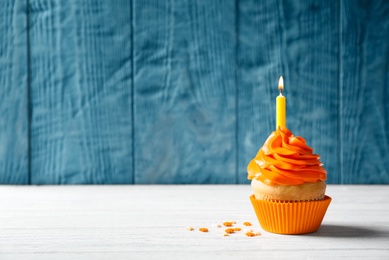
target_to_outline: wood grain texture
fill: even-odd
[[[275,102],[278,76],[284,75],[287,101],[287,124],[294,134],[304,137],[320,156],[328,172],[328,183],[370,183],[389,184],[389,82],[389,2],[384,0],[368,1],[271,0],[259,1],[219,0],[215,1],[91,0],[74,1],[46,0],[13,1],[5,0],[0,7],[0,183],[17,184],[44,184],[177,183],[248,183],[246,169],[247,165],[275,127]]]
[[[387,259],[389,252],[389,186],[328,186],[327,193],[333,199],[318,232],[306,235],[277,235],[263,231],[256,220],[254,212],[248,198],[251,193],[250,185],[173,185],[136,185],[126,186],[0,186],[0,258],[16,260],[23,259],[255,259],[259,257],[265,259]],[[243,227],[242,222],[251,221],[253,229],[260,232],[262,236],[250,238],[239,232],[228,237],[221,237],[224,229],[213,228],[212,224],[234,219],[239,227]],[[209,228],[210,233],[189,232],[184,229],[189,226],[196,228],[204,226]]]
[[[135,167],[135,183],[236,183],[236,91],[235,82],[236,58],[235,1],[175,1],[135,1],[134,6],[135,17],[134,26],[134,83]]]
[[[282,17],[279,1],[238,1],[239,17],[238,29],[239,33],[238,52],[238,125],[239,123],[238,131],[239,169],[239,183],[248,183],[247,176],[247,166],[249,162],[255,155],[266,139],[275,128],[275,99],[278,94],[277,86],[278,82],[278,77],[283,74],[284,69],[283,65],[285,53],[283,47],[284,43],[282,38],[283,32],[280,25]]]
[[[341,120],[342,168],[342,176],[341,183],[389,183],[389,104],[388,100],[389,94],[389,1],[341,1],[342,5],[342,43],[341,55],[342,59],[341,102]]]
[[[27,7],[25,1],[15,1],[7,0],[0,3],[0,31],[1,35],[0,42],[0,184],[28,184],[29,163],[28,148],[29,150],[28,137],[29,133],[28,124],[28,108],[27,57]]]
[[[132,48],[131,44],[132,30],[132,10],[130,1],[66,1],[30,0],[31,76],[31,103],[32,107],[31,130],[31,180],[33,184],[86,184],[133,183],[132,155]]]
[[[288,110],[288,123],[293,133],[304,137],[309,145],[314,148],[314,153],[318,153],[327,171],[327,183],[339,183],[340,171],[339,122],[339,59],[339,20],[340,4],[336,1],[329,1],[312,0],[303,2],[287,1],[283,5],[285,36],[287,49],[286,54],[286,65],[288,77],[288,99],[289,103]]]
[[[239,91],[239,136],[238,140],[239,148],[239,183],[246,183],[246,168],[249,161],[253,158],[268,136],[275,128],[275,99],[278,94],[277,85],[279,76],[283,74],[285,83],[285,95],[287,99],[287,127],[296,135],[304,137],[309,145],[314,148],[314,152],[321,155],[321,160],[328,172],[328,183],[337,183],[340,178],[339,167],[338,117],[339,47],[339,3],[335,1],[323,1],[314,0],[310,1],[243,1],[239,1],[239,79],[238,83]]]

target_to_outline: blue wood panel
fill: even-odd
[[[247,176],[247,163],[253,158],[268,136],[275,128],[275,99],[278,94],[277,85],[279,76],[284,74],[283,63],[286,59],[283,49],[282,29],[280,25],[280,1],[252,1],[239,1],[239,20],[238,29],[239,33],[238,52],[238,62],[239,66],[238,81],[238,119],[239,179],[239,183],[248,183]]]
[[[0,183],[25,184],[194,183],[247,183],[246,166],[275,126],[275,102],[278,76],[284,75],[287,101],[287,126],[297,135],[303,136],[321,157],[328,172],[328,183],[389,183],[389,85],[389,2],[384,0],[368,1],[341,0],[337,1],[247,0],[190,1],[116,0],[112,1],[94,0],[71,1],[49,0],[4,0],[0,9]]]
[[[132,49],[131,41],[132,33],[132,10],[130,1],[70,1],[30,0],[30,9],[31,79],[31,103],[32,107],[31,128],[31,180],[33,184],[98,184],[133,183],[132,154]]]
[[[342,174],[341,183],[389,183],[389,86],[389,1],[342,1],[341,25],[342,31],[341,51],[342,65],[342,78],[340,83],[341,97],[341,113],[340,117],[341,123],[341,134],[340,138],[342,146]]]
[[[1,2],[0,11],[0,117],[0,184],[28,184],[29,180],[28,147],[29,149],[28,138],[28,112],[27,55],[27,32],[26,28],[27,12],[25,1],[20,1],[6,0]]]
[[[236,183],[236,84],[236,14],[235,1],[183,1],[179,0],[163,1],[141,1],[134,1],[135,20],[134,25],[134,71],[135,157],[135,171],[136,183]]]
[[[338,1],[327,1],[313,0],[298,2],[292,0],[283,2],[284,25],[285,31],[286,62],[288,91],[288,124],[295,135],[300,135],[306,138],[308,144],[314,148],[314,153],[318,153],[327,171],[327,183],[338,183],[341,174],[340,170],[339,121],[339,65],[339,48],[340,40],[339,21],[340,5]]]
[[[339,41],[339,2],[329,1],[310,0],[306,1],[239,1],[239,113],[239,183],[248,183],[246,169],[248,163],[255,155],[271,132],[275,130],[275,99],[278,94],[278,77],[283,74],[285,83],[285,95],[287,99],[287,127],[296,135],[303,136],[309,145],[313,147],[315,152],[321,155],[321,160],[328,172],[328,183],[336,183],[340,178],[338,123]]]

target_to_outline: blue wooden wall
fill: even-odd
[[[246,166],[275,126],[275,101],[278,77],[283,74],[285,81],[288,113],[287,124],[294,134],[303,136],[321,157],[328,171],[328,183],[383,183],[389,183],[389,0],[360,1],[348,0],[321,1],[269,0],[265,1],[243,0],[196,1],[184,0],[89,0],[75,1],[47,0],[2,0],[0,7],[0,184],[56,184],[247,183]]]

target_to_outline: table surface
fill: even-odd
[[[251,192],[250,185],[158,185],[154,186],[0,186],[0,259],[198,259],[202,257],[208,259],[247,259],[251,257],[303,259],[334,259],[348,257],[352,259],[389,259],[389,186],[342,186],[328,185],[327,193],[333,200],[318,232],[305,235],[277,235],[262,230],[257,221],[249,199]],[[249,221],[254,224],[252,228],[262,234],[256,237],[247,237],[241,231],[226,237],[222,236],[224,228],[213,227],[214,224],[234,219],[237,227],[243,227],[242,222]],[[209,233],[198,232],[198,227],[209,227]],[[197,229],[191,232],[186,230],[187,225]]]

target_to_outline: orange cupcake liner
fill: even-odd
[[[250,199],[259,222],[263,229],[269,232],[280,234],[302,234],[311,233],[317,231],[320,226],[329,205],[332,199],[328,196],[325,196],[323,200],[299,202],[275,202],[263,200],[257,200],[253,194]]]

